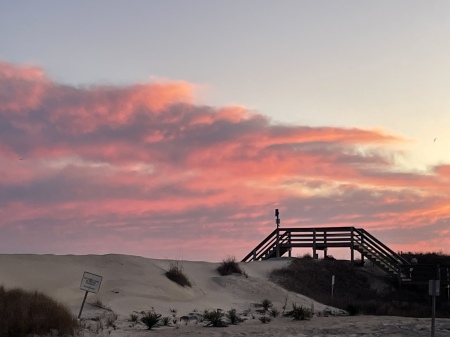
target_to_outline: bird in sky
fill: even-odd
[[[436,139],[435,137],[433,142],[436,142],[437,138]]]

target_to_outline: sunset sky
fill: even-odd
[[[160,258],[218,261],[232,254],[240,260],[275,228],[274,208],[280,209],[282,226],[299,227],[328,226],[352,226],[365,228],[396,251],[450,251],[450,1],[442,1],[214,1],[200,0],[130,1],[0,1],[0,253],[104,254],[118,253]]]

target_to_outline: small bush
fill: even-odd
[[[118,317],[116,314],[112,313],[112,314],[107,315],[105,325],[106,323],[106,327],[115,327],[115,323]]]
[[[264,324],[269,323],[271,320],[271,318],[266,316],[263,316],[259,317],[259,320]]]
[[[96,299],[91,303],[90,303],[91,305],[99,308],[103,308],[105,307],[103,303],[100,299],[96,298],[98,299]]]
[[[354,314],[371,315],[379,315],[421,317],[426,317],[431,315],[428,292],[428,284],[420,285],[413,285],[403,284],[399,287],[397,278],[388,277],[367,263],[365,268],[355,268],[347,261],[302,259],[293,259],[289,266],[272,271],[271,279],[288,290],[302,294],[329,306],[349,311],[347,306],[352,305],[359,310]],[[438,254],[418,256],[419,261],[430,264],[450,264],[450,256],[442,256]],[[436,309],[436,317],[450,317],[450,306],[445,306],[438,301]],[[333,298],[330,293],[330,281],[333,274],[338,281],[335,285]],[[413,258],[413,255],[402,255],[409,260]],[[290,302],[286,310],[286,312],[290,310]],[[430,259],[435,256],[436,260]],[[378,284],[377,288],[372,286]]]
[[[295,320],[307,320],[311,319],[312,315],[311,311],[307,308],[301,307],[303,306],[297,306],[294,302],[293,307],[293,309],[287,313],[287,316],[291,317]]]
[[[230,324],[237,324],[241,321],[237,313],[237,311],[236,309],[232,309],[228,311],[226,315],[226,318],[229,320]]]
[[[276,308],[272,308],[268,311],[270,316],[274,318],[278,317],[280,314],[279,310]]]
[[[360,314],[360,308],[357,306],[353,304],[348,304],[346,308],[346,311],[350,314],[348,315],[354,316]]]
[[[221,276],[224,276],[234,274],[245,275],[245,274],[241,269],[238,264],[235,257],[228,257],[226,260],[222,261],[222,262],[217,269],[217,270]]]
[[[130,314],[130,321],[133,322],[137,322],[138,320],[138,315],[134,314]]]
[[[170,323],[170,317],[162,317],[161,320],[161,325],[166,326],[168,326]]]
[[[208,322],[206,326],[220,327],[224,327],[228,325],[224,322],[224,320],[225,314],[219,309],[215,310],[210,310],[212,311],[207,310],[206,309],[203,315],[203,319]]]
[[[87,303],[93,306],[98,308],[107,310],[112,312],[112,309],[101,301],[99,298],[96,298],[93,302]]]
[[[265,312],[267,312],[271,307],[272,309],[273,304],[270,300],[266,299],[264,299],[261,303],[261,305]]]
[[[68,334],[73,335],[76,325],[76,321],[67,307],[62,304],[57,302],[50,297],[40,292],[32,292],[17,288],[15,289],[7,290],[0,286],[0,336],[10,337],[25,337],[31,334],[42,335],[47,335],[53,330],[57,330],[59,334],[64,335]]]
[[[184,286],[190,287],[192,286],[186,275],[183,272],[182,267],[179,263],[178,261],[171,263],[169,269],[165,274],[167,278],[181,286],[186,287]]]
[[[161,320],[161,314],[158,314],[152,311],[149,311],[145,316],[141,318],[141,322],[147,326],[148,330],[150,330],[155,326],[159,325],[159,324]]]

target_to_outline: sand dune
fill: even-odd
[[[120,317],[115,323],[116,328],[103,326],[103,330],[88,320],[97,316],[106,317],[111,312],[86,304],[82,316],[85,328],[82,332],[83,336],[107,335],[112,336],[185,336],[193,334],[212,336],[369,336],[430,336],[429,319],[360,316],[356,317],[314,317],[311,321],[294,322],[287,318],[278,318],[267,324],[263,324],[256,318],[249,315],[247,320],[239,325],[225,328],[206,328],[193,322],[177,327],[162,327],[148,333],[142,324],[133,325],[128,320],[130,314],[153,309],[164,316],[172,316],[170,309],[177,309],[177,316],[187,315],[195,311],[201,312],[205,309],[219,309],[227,310],[234,308],[241,312],[254,308],[254,304],[267,298],[273,302],[275,306],[281,309],[287,297],[289,307],[293,302],[309,308],[313,307],[316,312],[330,311],[336,314],[343,313],[337,309],[331,308],[298,294],[290,293],[268,280],[268,273],[273,269],[286,265],[290,261],[285,259],[248,263],[241,266],[249,276],[220,276],[216,270],[218,263],[179,261],[192,284],[191,288],[184,288],[167,279],[164,273],[169,267],[171,261],[150,259],[135,256],[115,255],[56,256],[52,255],[0,255],[0,282],[6,287],[20,287],[25,289],[42,291],[67,304],[74,314],[78,313],[84,294],[79,288],[82,275],[86,271],[103,276],[103,279],[99,294],[88,294],[87,302],[91,303],[98,299]],[[437,323],[437,336],[450,336],[450,319],[439,319]]]

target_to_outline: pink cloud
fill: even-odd
[[[164,252],[175,252],[182,246],[186,258],[203,256],[207,259],[219,259],[228,255],[244,255],[273,229],[273,208],[281,209],[283,222],[292,226],[356,226],[382,233],[388,241],[398,246],[410,245],[408,250],[425,247],[424,243],[402,242],[396,231],[400,228],[411,228],[419,239],[429,226],[438,226],[449,218],[450,164],[430,168],[430,175],[401,170],[392,159],[396,153],[392,144],[405,142],[405,138],[376,129],[316,127],[276,124],[264,116],[241,107],[213,107],[195,104],[194,85],[180,81],[104,87],[95,86],[80,88],[63,85],[49,79],[41,69],[0,63],[0,194],[1,214],[0,227],[3,252],[125,253],[150,256],[164,248]],[[447,238],[443,236],[432,242],[444,251]]]

